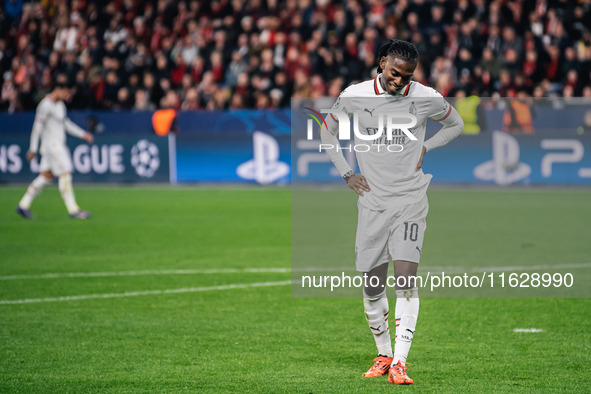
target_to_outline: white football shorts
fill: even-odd
[[[387,262],[399,260],[419,263],[423,245],[424,233],[426,229],[426,218],[429,207],[426,195],[419,202],[405,205],[395,208],[382,211],[371,210],[358,203],[358,221],[355,250],[356,262],[356,269],[360,272],[368,272],[372,269]]]
[[[55,177],[65,173],[72,173],[72,164],[69,151],[66,146],[59,146],[49,149],[41,154],[40,167],[40,172],[47,171],[51,171]]]

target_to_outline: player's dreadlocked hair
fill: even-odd
[[[398,58],[409,63],[417,63],[419,57],[419,53],[415,45],[409,42],[401,40],[395,39],[391,40],[380,48],[377,56],[378,64],[377,71],[378,73],[382,72],[380,65],[381,57],[386,57],[390,55],[394,55]]]

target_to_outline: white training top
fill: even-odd
[[[333,106],[332,111],[341,111],[348,115],[354,124],[357,117],[359,133],[365,136],[379,134],[381,125],[383,135],[375,140],[363,140],[353,132],[357,159],[361,173],[366,178],[371,190],[358,198],[362,205],[373,210],[383,210],[420,201],[424,197],[432,176],[416,169],[423,147],[431,150],[447,143],[459,135],[463,128],[463,122],[453,107],[435,90],[416,82],[411,82],[395,95],[390,95],[381,88],[378,78],[353,85],[344,90]],[[322,143],[338,144],[336,136],[339,131],[338,118],[331,114],[326,117],[329,133],[321,132]],[[345,160],[341,151],[334,149],[326,151],[342,176],[351,170]],[[446,126],[428,141],[424,142],[426,126],[428,118],[441,122]],[[417,140],[412,140],[401,129],[403,124],[412,120],[408,113],[416,116],[416,125],[407,129]],[[386,114],[391,117],[391,123],[402,126],[392,130],[392,139],[386,139]]]
[[[66,138],[65,132],[80,138],[84,137],[85,131],[75,124],[67,117],[65,104],[61,101],[54,101],[47,95],[37,106],[35,118],[30,141],[30,151],[37,152],[39,143],[39,139],[41,139],[41,154],[45,154],[51,151],[65,146]]]

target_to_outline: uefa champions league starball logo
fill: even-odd
[[[131,148],[131,163],[138,175],[145,178],[152,178],[158,169],[160,164],[159,153],[158,147],[154,144],[146,140],[140,140]]]

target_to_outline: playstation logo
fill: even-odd
[[[531,167],[527,164],[519,162],[520,148],[517,139],[511,135],[498,131],[494,131],[492,137],[493,159],[475,167],[473,171],[474,176],[478,179],[486,181],[494,181],[496,184],[504,186],[515,183],[529,176],[531,172]]]
[[[284,177],[290,173],[290,166],[286,163],[279,161],[279,146],[276,140],[271,136],[259,131],[255,131],[253,135],[253,159],[239,165],[236,170],[238,176],[244,179],[250,180],[254,180],[258,183],[263,184],[270,184]]]

